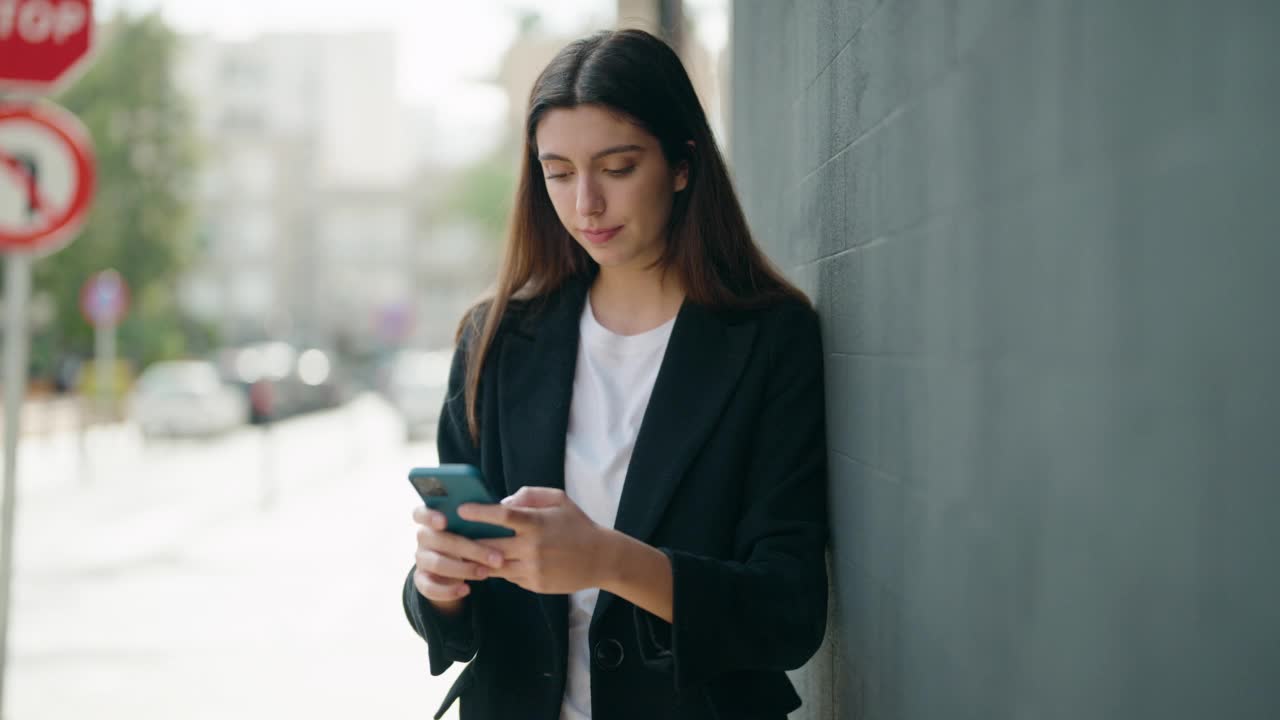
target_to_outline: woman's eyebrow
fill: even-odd
[[[632,144],[630,145],[623,145],[607,148],[592,155],[592,160],[596,160],[608,155],[625,152],[644,151],[644,147]],[[554,153],[545,152],[538,155],[539,161],[554,161],[571,162],[568,158]]]

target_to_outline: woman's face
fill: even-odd
[[[670,167],[655,136],[599,106],[583,105],[572,108],[551,110],[540,121],[534,133],[547,192],[564,227],[602,268],[618,267],[642,268],[656,261],[663,253],[674,194],[687,186],[687,166]]]

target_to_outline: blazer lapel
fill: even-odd
[[[564,451],[577,354],[580,317],[585,301],[585,285],[571,280],[525,323],[528,327],[513,329],[504,340],[499,360],[497,396],[501,411],[499,415],[503,472],[507,493],[512,494],[524,485],[564,488]]]
[[[686,302],[677,319],[642,422],[628,469],[614,528],[641,541],[648,541],[686,470],[716,424],[743,370],[753,342],[756,327],[754,321],[729,326],[708,309]],[[613,595],[601,591],[592,619],[593,625],[612,602]]]
[[[566,435],[576,363],[581,312],[585,303],[587,286],[584,281],[570,280],[525,322],[526,327],[514,328],[504,339],[498,362],[497,387],[503,475],[508,496],[526,485],[564,489],[564,459]],[[568,621],[568,595],[537,595],[538,601],[553,641],[554,666],[547,671],[563,676],[567,661]]]

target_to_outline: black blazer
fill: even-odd
[[[781,719],[801,703],[784,672],[805,664],[821,643],[826,623],[826,462],[821,344],[816,314],[807,304],[788,300],[762,310],[715,312],[686,301],[679,312],[634,448],[615,523],[617,529],[662,550],[671,560],[674,578],[674,624],[668,623],[602,590],[589,628],[593,720],[686,718]],[[480,443],[473,444],[466,428],[462,379],[471,337],[465,334],[455,355],[437,438],[440,461],[478,465],[494,497],[505,497],[526,484],[563,488],[565,440],[587,281],[580,278],[540,300],[515,305],[505,317],[482,373],[479,399]],[[402,591],[408,621],[427,642],[430,672],[438,676],[456,661],[470,661],[441,706],[437,718],[460,696],[462,720],[557,720],[566,684],[568,603],[567,595],[538,595],[498,578],[473,583],[465,613],[445,619],[414,589],[411,571]]]

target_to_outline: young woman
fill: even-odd
[[[460,696],[463,720],[720,718],[780,720],[801,703],[783,672],[804,664],[823,640],[826,616],[826,469],[821,349],[817,318],[805,297],[782,278],[754,245],[724,165],[686,72],[672,49],[643,31],[603,32],[567,46],[547,66],[532,89],[516,208],[494,296],[463,319],[438,435],[440,461],[476,465],[500,504],[463,506],[462,518],[511,527],[515,537],[475,542],[445,531],[444,516],[419,506],[416,562],[402,596],[410,624],[427,641],[432,675],[469,660],[436,717]]]

